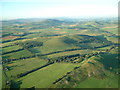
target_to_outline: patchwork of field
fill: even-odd
[[[56,37],[54,38],[53,38],[49,40],[46,41],[43,46],[39,47],[35,47],[33,48],[35,52],[35,50],[36,50],[43,54],[45,54],[58,51],[62,51],[68,49],[79,48],[72,45],[69,45],[65,43],[62,41],[61,42],[61,38],[57,37]],[[64,47],[63,48],[63,46],[64,46]]]
[[[2,45],[1,43],[2,51],[2,63],[3,67],[2,78],[2,87],[5,88],[117,88],[118,86],[117,82],[119,73],[118,72],[119,67],[118,66],[118,40],[119,36],[118,35],[117,24],[117,20],[112,19],[110,20],[93,20],[87,21],[75,20],[67,20],[47,19],[40,21],[30,21],[26,19],[22,21],[20,20],[13,20],[3,21],[2,40]]]

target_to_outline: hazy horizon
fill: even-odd
[[[1,14],[0,17],[3,20],[15,19],[28,18],[52,18],[63,17],[85,18],[108,17],[117,17],[118,15],[118,0],[85,0],[84,1],[80,0],[60,0],[58,1],[54,0],[48,1],[50,0],[39,0],[41,1],[35,0],[25,1],[15,0],[17,1],[12,0],[12,1],[5,0],[3,1],[4,0],[0,1],[2,9],[1,7],[2,16]]]

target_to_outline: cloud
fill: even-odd
[[[17,3],[15,2],[10,3],[8,2],[3,3],[3,18],[23,18],[44,17],[59,17],[63,16],[68,17],[96,17],[113,16],[117,16],[118,14],[118,12],[117,3],[112,0],[106,0],[105,2],[102,0],[97,0],[99,1],[94,0],[90,0],[89,2],[86,2],[89,0],[39,0],[40,2],[38,3],[35,1],[39,1],[37,0],[35,0],[34,1],[34,3],[31,3],[32,0],[30,0],[28,3],[27,0],[26,0],[22,2],[22,0],[16,0],[15,1],[20,1],[20,3],[18,2]],[[3,1],[7,1],[9,0],[5,0]],[[14,0],[12,0],[10,1],[14,1]],[[110,1],[109,3],[107,2]],[[88,3],[90,2],[91,2],[92,3]],[[0,0],[2,1],[4,0]],[[118,0],[114,0],[116,1]],[[94,1],[96,2],[93,2]]]
[[[77,6],[72,5],[74,6],[64,6],[52,7],[46,8],[41,11],[34,11],[34,13],[35,13],[42,16],[47,16],[45,17],[50,16],[107,16],[108,15],[117,16],[117,8],[115,8],[107,6],[99,6],[93,5],[95,6],[91,5],[93,6],[89,5]]]

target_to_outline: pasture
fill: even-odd
[[[79,64],[69,64],[61,63],[58,63],[51,65],[43,68],[32,73],[19,79],[20,80],[22,81],[21,88],[29,88],[35,86],[37,88],[50,88],[50,87],[55,80],[60,78],[68,72],[73,70],[74,67],[79,66]]]
[[[17,76],[15,75],[22,73],[35,69],[44,65],[47,63],[47,60],[45,60],[38,58],[31,58],[27,59],[20,60],[14,61],[12,61],[12,63],[5,65],[11,69],[8,71],[7,70],[7,74],[11,79],[11,74],[13,76]]]
[[[88,78],[85,80],[81,82],[76,86],[73,88],[85,88],[83,87],[90,88],[118,88],[118,76],[111,73],[107,71],[106,72],[106,76],[107,74],[106,78],[102,79],[98,79],[93,77]]]
[[[33,56],[33,54],[27,50],[22,50],[20,51],[11,53],[3,55],[2,58],[5,59],[19,59],[20,58]]]

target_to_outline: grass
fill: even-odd
[[[45,42],[51,38],[47,37],[40,37],[38,38],[34,38],[29,41],[31,41],[32,40],[41,42]]]
[[[112,28],[102,28],[102,30],[107,31],[113,34],[118,35],[118,28],[114,28],[110,27]]]
[[[32,40],[34,39],[24,39],[20,40],[17,40],[5,43],[2,43],[2,47],[13,45],[15,45],[15,43],[24,42],[25,41]]]
[[[80,30],[79,33],[80,34],[92,36],[107,35],[107,33],[100,31],[95,30],[91,31],[93,30],[89,30],[85,29],[87,30]]]
[[[77,85],[75,88],[118,88],[118,76],[113,74],[109,72],[106,72],[107,77],[103,79],[99,79],[91,77],[92,78],[88,78]]]
[[[116,37],[108,36],[110,37],[106,37],[108,41],[110,41],[114,43],[118,43],[118,38]]]
[[[103,54],[105,55],[100,55],[104,58],[99,61],[102,62],[107,70],[108,69],[111,67],[113,68],[111,69],[117,69],[118,67],[118,54]],[[109,62],[109,63],[108,64],[108,62]]]
[[[39,37],[39,35],[35,34],[30,34],[22,37],[25,38],[29,39]]]
[[[49,55],[46,56],[49,58],[58,57],[63,56],[76,54],[87,54],[93,52],[94,53],[95,52],[99,52],[97,50],[93,50],[95,51],[91,50],[87,49],[89,50],[78,50],[66,52],[57,53]]]
[[[15,43],[17,43],[21,41],[26,40],[24,39],[22,40],[17,40],[5,43],[2,43],[2,47],[13,45],[15,45]]]
[[[67,44],[62,41],[61,38],[57,37],[53,38],[52,38],[48,40],[44,43],[43,42],[43,46],[39,47],[37,47],[33,48],[39,51],[43,54],[54,52],[58,51],[62,51],[68,49],[78,48],[76,46],[70,45]]]
[[[4,72],[2,70],[2,66],[0,64],[0,83],[1,81],[0,85],[0,89],[2,90],[2,88],[8,88],[10,87],[6,85],[6,78]]]
[[[21,50],[23,51],[13,52],[15,53],[6,54],[1,57],[4,59],[18,59],[24,57],[34,56],[33,55],[33,54],[27,50]]]
[[[77,54],[82,54],[80,55],[85,54],[93,53],[98,52],[100,52],[98,51],[104,49],[102,50],[106,49],[109,49],[113,46],[106,46],[108,47],[104,47],[93,50],[88,49],[82,50],[69,51],[57,53],[48,55],[45,55],[49,58],[58,57],[63,56]]]
[[[17,41],[13,41],[13,42],[2,43],[2,47],[13,45],[15,44],[13,43]]]
[[[3,53],[9,52],[15,50],[22,49],[22,47],[17,45],[12,46],[8,47],[2,49],[2,53]]]
[[[42,54],[45,54],[58,51],[63,51],[67,49],[70,49],[81,48],[79,47],[83,48],[98,47],[102,46],[104,44],[100,42],[102,41],[100,40],[95,37],[93,38],[93,37],[84,36],[78,35],[68,35],[66,36],[61,36],[53,37],[49,39],[42,44],[44,45],[40,47],[36,47],[32,48],[35,52],[35,49],[37,53],[38,52]],[[88,43],[87,44],[83,43],[78,43],[78,42],[86,40],[88,38],[92,39],[96,38],[94,39],[99,42],[94,42],[93,40],[93,42],[91,41]]]
[[[0,90],[1,88],[6,88],[6,80],[5,80],[5,76],[4,73],[1,71],[0,75],[3,77],[0,80],[1,83],[0,83]],[[1,84],[2,84],[2,85]]]
[[[79,66],[78,64],[69,64],[59,63],[61,64],[56,63],[56,64],[51,65],[39,70],[32,73],[19,79],[20,80],[22,80],[21,88],[29,88],[35,86],[37,88],[50,88],[50,87],[55,80],[58,79],[64,75],[68,72],[72,70],[74,67]]]
[[[17,74],[24,73],[24,72],[32,70],[46,64],[47,62],[48,61],[38,58],[29,58],[31,59],[20,60],[16,61],[12,61],[12,63],[6,65],[10,67],[11,67],[12,70],[8,71],[7,72],[7,73],[10,78],[11,74],[12,76],[16,76]]]
[[[109,49],[113,46],[108,46],[106,47],[99,48],[100,50]]]
[[[5,81],[2,76],[2,65],[0,65],[0,83],[1,81],[0,86],[0,90],[2,87],[2,85],[4,82]],[[3,81],[2,82],[2,80],[3,80]]]
[[[60,88],[72,88],[76,85],[87,78],[85,77],[88,76],[90,77],[92,76],[101,77],[99,78],[103,77],[104,73],[103,75],[103,69],[104,71],[103,66],[100,62],[99,62],[95,60],[99,60],[101,58],[99,57],[94,56],[90,57],[90,58],[85,60],[80,63],[80,68],[79,68],[75,70],[69,74],[68,75],[67,77],[62,80],[60,81],[62,82],[58,82],[55,87]]]

